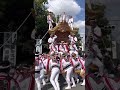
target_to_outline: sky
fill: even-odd
[[[81,36],[84,36],[85,30],[85,0],[48,0],[48,10],[53,11],[55,15],[63,13],[64,11],[68,13],[66,14],[72,15],[74,18],[74,26],[79,28],[79,34],[80,32]],[[105,14],[108,19],[109,21],[109,19],[120,20],[120,12],[118,10],[120,4],[120,0],[87,0],[93,3],[101,3],[105,5],[107,7],[106,10]],[[120,21],[116,21],[118,22],[114,21],[114,22],[112,21],[109,22],[113,24],[113,25],[115,24],[117,28],[115,29],[118,29],[120,33],[120,27],[117,26],[120,24]],[[85,37],[84,40],[82,41],[85,41]],[[117,30],[115,31],[118,32]]]
[[[80,33],[82,37],[84,37],[85,29],[85,0],[48,0],[48,4],[45,6],[48,7],[48,10],[53,12],[55,15],[59,15],[63,13],[64,12],[66,12],[67,15],[72,15],[74,19],[74,25],[73,23],[74,27],[80,28],[79,29],[79,35]]]

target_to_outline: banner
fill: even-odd
[[[42,54],[42,39],[36,39],[36,52],[39,52],[39,54]]]
[[[13,65],[15,65],[16,64],[16,45],[11,43],[12,43],[15,41],[16,38],[17,38],[17,33],[15,33],[13,34],[13,32],[4,32],[4,44],[9,39],[9,41],[3,46],[3,61],[7,60],[8,61]],[[12,37],[11,36],[12,36]],[[10,37],[11,37],[11,38]],[[10,39],[9,38],[10,38]]]

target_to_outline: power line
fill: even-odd
[[[31,11],[21,24],[14,33],[13,32],[12,34],[5,42],[6,43],[2,43],[4,44],[0,47],[0,49],[12,38],[12,35],[14,34],[19,30],[29,17],[32,13]]]

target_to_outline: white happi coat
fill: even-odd
[[[51,43],[55,43],[54,42],[57,37],[56,34],[54,37],[50,37],[48,40],[48,43],[53,44]]]
[[[60,67],[62,71],[63,69],[64,68],[69,65],[71,65],[71,63],[66,61],[64,60],[66,59],[62,59],[60,63]],[[69,68],[66,68],[65,71],[66,72]],[[74,68],[71,66],[70,66],[70,67]]]
[[[51,44],[49,47],[51,55],[52,54],[56,52],[57,54],[59,49],[58,46],[58,45]]]
[[[61,14],[62,21],[66,21],[66,15],[64,13],[62,16]]]
[[[70,35],[68,36],[71,43],[76,43],[78,41],[77,38],[78,37],[74,37]]]
[[[69,44],[70,51],[69,52],[71,56],[73,52],[74,53],[77,55],[78,58],[78,50],[75,44],[71,44],[70,46]]]
[[[68,23],[72,30],[73,30],[73,18],[70,18],[68,21]]]
[[[47,16],[47,21],[48,23],[52,23],[53,21],[50,15]]]
[[[80,70],[82,66],[78,59],[76,58],[78,60],[76,60],[73,58],[71,58],[71,61],[73,65],[75,70]]]
[[[65,45],[59,45],[59,53],[62,54],[68,52],[67,45],[63,44]]]

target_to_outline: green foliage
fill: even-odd
[[[94,5],[96,4],[92,5],[93,9],[94,10],[98,12],[99,12],[96,16],[96,18],[95,18],[97,22],[97,25],[102,28],[102,33],[103,35],[102,40],[102,44],[100,48],[104,48],[102,47],[106,48],[104,47],[109,48],[110,46],[111,40],[110,42],[109,38],[106,37],[111,34],[111,30],[109,29],[103,28],[106,27],[109,23],[109,22],[105,16],[104,14],[105,12],[106,7],[103,5]]]
[[[35,28],[37,31],[36,37],[41,39],[45,34],[48,30],[48,26],[47,19],[48,12],[44,5],[46,2],[47,4],[47,0],[35,0],[34,2],[35,16]],[[47,34],[43,39],[42,43],[43,49],[43,51],[48,51],[46,50],[48,47],[48,45],[44,43],[47,43],[48,37],[49,39],[49,35]],[[53,15],[54,17],[54,14]]]
[[[35,17],[35,25],[37,32],[40,36],[41,39],[42,37],[47,30],[47,25],[48,27],[47,23],[47,18],[46,20],[47,16],[48,11],[47,13],[45,6],[42,4],[45,3],[46,0],[35,0],[34,3],[35,6],[34,7],[36,16]],[[38,37],[37,35],[36,37]]]

